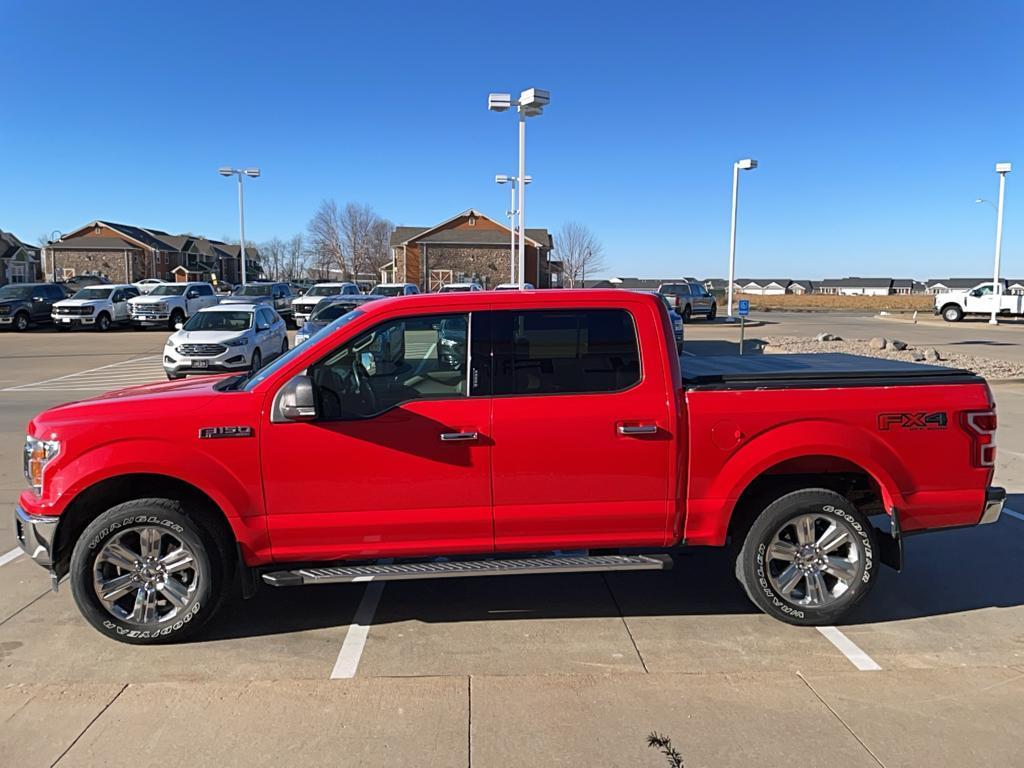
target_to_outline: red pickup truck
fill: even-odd
[[[999,517],[1005,493],[992,486],[996,416],[985,381],[966,371],[838,355],[684,358],[677,356],[668,312],[659,297],[642,293],[592,290],[433,294],[380,300],[348,313],[256,374],[209,377],[130,388],[47,410],[29,423],[24,464],[29,483],[16,508],[16,532],[28,555],[50,571],[54,588],[66,575],[81,613],[104,635],[130,643],[183,639],[208,621],[234,583],[250,596],[259,582],[277,587],[376,580],[669,568],[678,546],[733,546],[736,575],[754,604],[772,616],[798,625],[835,623],[866,595],[882,562],[900,568],[905,535],[991,522]]]

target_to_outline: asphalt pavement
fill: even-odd
[[[66,585],[52,594],[45,572],[16,552],[9,510],[24,485],[20,459],[25,425],[33,414],[56,403],[163,376],[158,361],[166,333],[118,331],[107,334],[0,333],[0,510],[0,616],[0,763],[7,765],[201,765],[660,766],[665,761],[644,742],[652,730],[670,736],[689,767],[840,763],[853,766],[1024,765],[1018,732],[1024,704],[1024,515],[1007,513],[996,525],[907,539],[907,567],[899,574],[883,569],[871,597],[847,623],[830,631],[786,626],[755,611],[736,582],[725,550],[691,550],[680,556],[672,572],[561,575],[260,590],[254,600],[230,602],[200,640],[184,645],[147,648],[122,645],[104,638],[81,621]],[[1024,329],[898,323],[864,316],[773,313],[756,332],[795,336],[825,330],[849,337],[887,335],[919,343],[1019,352]],[[1000,417],[998,482],[1024,494],[1024,385],[994,386]],[[696,321],[687,328],[689,351],[703,353],[735,350],[735,327]],[[1024,512],[1024,495],[1015,495],[1009,508]]]

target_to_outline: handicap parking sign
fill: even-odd
[[[738,314],[741,316],[749,316],[749,300],[742,299],[738,301]]]

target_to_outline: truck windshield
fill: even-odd
[[[311,288],[306,292],[305,296],[317,297],[330,296],[340,294],[342,290],[342,286],[318,285]]]
[[[370,295],[383,296],[392,297],[402,295],[404,290],[404,286],[391,286],[377,285],[370,291]]]
[[[90,287],[82,289],[75,293],[71,298],[78,300],[100,300],[107,299],[110,295],[113,289],[109,288]]]
[[[0,288],[0,299],[26,299],[31,297],[32,290],[31,286],[6,285]]]
[[[308,344],[293,347],[286,353],[280,356],[267,366],[261,369],[256,375],[242,379],[230,388],[234,389],[241,389],[248,392],[281,369],[290,365],[297,355],[304,354],[308,348]],[[318,332],[317,336],[325,336],[350,322],[363,314],[361,310],[356,309],[343,315]]]
[[[270,296],[272,291],[272,286],[268,284],[252,284],[242,286],[235,291],[234,296]]]
[[[187,331],[241,331],[248,330],[252,324],[253,313],[246,311],[223,311],[198,312],[184,324],[182,330]]]
[[[153,296],[162,296],[183,295],[185,291],[186,285],[184,284],[162,284],[154,288],[148,295]]]

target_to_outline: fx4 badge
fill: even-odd
[[[878,429],[884,431],[895,429],[926,430],[945,429],[948,421],[946,412],[906,412],[902,413],[884,413],[878,415]]]

